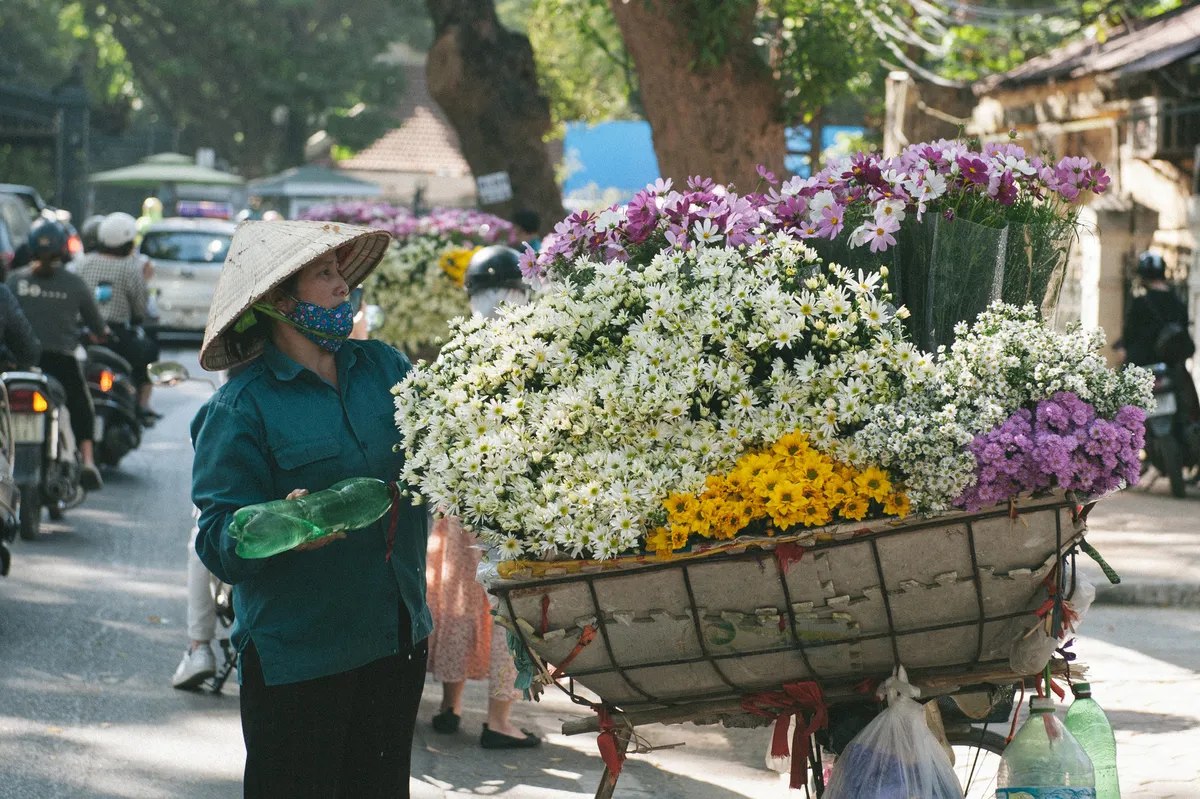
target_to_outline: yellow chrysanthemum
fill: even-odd
[[[778,457],[787,461],[796,462],[809,452],[809,443],[806,435],[797,431],[783,436],[772,445],[772,453]]]
[[[659,527],[654,530],[652,535],[647,538],[647,548],[651,550],[655,554],[661,556],[670,554],[677,548],[674,543],[674,534],[664,527]],[[686,533],[683,537],[686,543]]]
[[[795,519],[801,516],[806,506],[812,502],[804,496],[802,486],[781,480],[769,493],[766,504],[767,510],[775,524],[782,528],[788,527],[795,523]]]
[[[868,511],[869,504],[865,499],[860,496],[854,495],[845,500],[841,505],[838,510],[839,515],[846,519],[853,520],[859,520],[863,519]]]
[[[876,501],[883,502],[891,490],[891,485],[886,473],[873,465],[865,470],[855,479],[855,483],[861,492]]]
[[[910,502],[907,496],[901,492],[897,492],[889,495],[884,502],[884,513],[896,516],[905,516],[909,514],[910,510]]]
[[[473,255],[481,248],[476,247],[468,249],[457,249],[444,253],[439,260],[439,266],[448,276],[458,284],[462,285],[466,270]]]
[[[756,495],[763,500],[769,500],[771,493],[783,478],[777,469],[770,469],[761,472],[754,477],[751,484]]]
[[[810,502],[802,509],[802,514],[803,524],[810,527],[828,524],[832,519],[833,514],[828,505],[820,502]]]
[[[826,479],[822,488],[827,502],[832,506],[836,506],[856,494],[852,478],[848,481],[835,472]]]
[[[668,513],[669,518],[674,522],[682,521],[688,511],[689,506],[696,500],[691,494],[672,492],[664,503],[664,506]]]
[[[672,550],[676,550],[681,549],[687,546],[689,536],[687,532],[682,530],[671,530],[669,539]]]

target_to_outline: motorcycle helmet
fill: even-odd
[[[69,237],[66,230],[59,221],[42,218],[33,224],[28,235],[29,253],[32,259],[42,261],[65,260],[68,252],[68,241]]]
[[[515,250],[503,245],[493,245],[481,249],[472,256],[464,276],[464,286],[469,294],[473,295],[487,289],[528,289],[522,278],[519,263],[519,255]]]
[[[1137,274],[1142,278],[1146,280],[1161,280],[1165,278],[1166,272],[1165,262],[1161,255],[1151,252],[1145,252],[1139,256],[1137,264]]]
[[[85,252],[90,252],[96,250],[99,245],[99,228],[105,217],[102,215],[92,215],[85,220],[80,229],[81,241]]]
[[[117,248],[122,247],[134,241],[138,233],[136,220],[129,214],[122,212],[115,212],[104,217],[98,229],[98,238],[101,245],[107,248]]]

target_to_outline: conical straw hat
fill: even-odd
[[[225,369],[253,359],[261,352],[261,342],[251,350],[239,353],[230,348],[228,336],[234,326],[252,305],[262,299],[275,287],[327,252],[350,244],[350,254],[342,260],[341,272],[351,289],[361,283],[376,267],[386,252],[390,242],[390,236],[387,232],[354,225],[317,221],[246,221],[237,228],[221,271],[211,305],[200,355],[200,364],[210,372]]]

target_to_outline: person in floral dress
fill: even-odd
[[[488,595],[475,576],[482,552],[474,536],[464,531],[458,518],[448,516],[435,520],[431,533],[426,566],[427,600],[436,624],[429,640],[428,671],[442,684],[443,692],[440,711],[433,719],[433,728],[446,735],[458,731],[461,721],[465,680],[487,680],[489,685],[488,719],[481,732],[480,746],[491,749],[535,747],[541,743],[534,733],[514,727],[509,719],[512,705],[523,693],[514,686],[517,674],[503,628],[493,623]],[[492,317],[503,303],[522,304],[528,301],[529,291],[521,280],[517,252],[499,245],[482,249],[470,260],[464,281],[474,312]]]

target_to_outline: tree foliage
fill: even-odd
[[[534,51],[540,84],[551,105],[551,115],[558,135],[567,121],[599,122],[604,120],[636,118],[642,114],[636,69],[627,52],[606,0],[497,0],[497,11],[504,25],[527,34]]]
[[[364,144],[388,128],[387,112],[401,88],[400,67],[379,57],[393,44],[412,34],[416,0],[191,0],[179,3],[162,0],[82,0],[91,27],[108,27],[124,49],[143,92],[164,115],[180,125],[204,131],[203,139],[240,165],[250,175],[301,163],[308,136],[329,125],[352,146]]]

